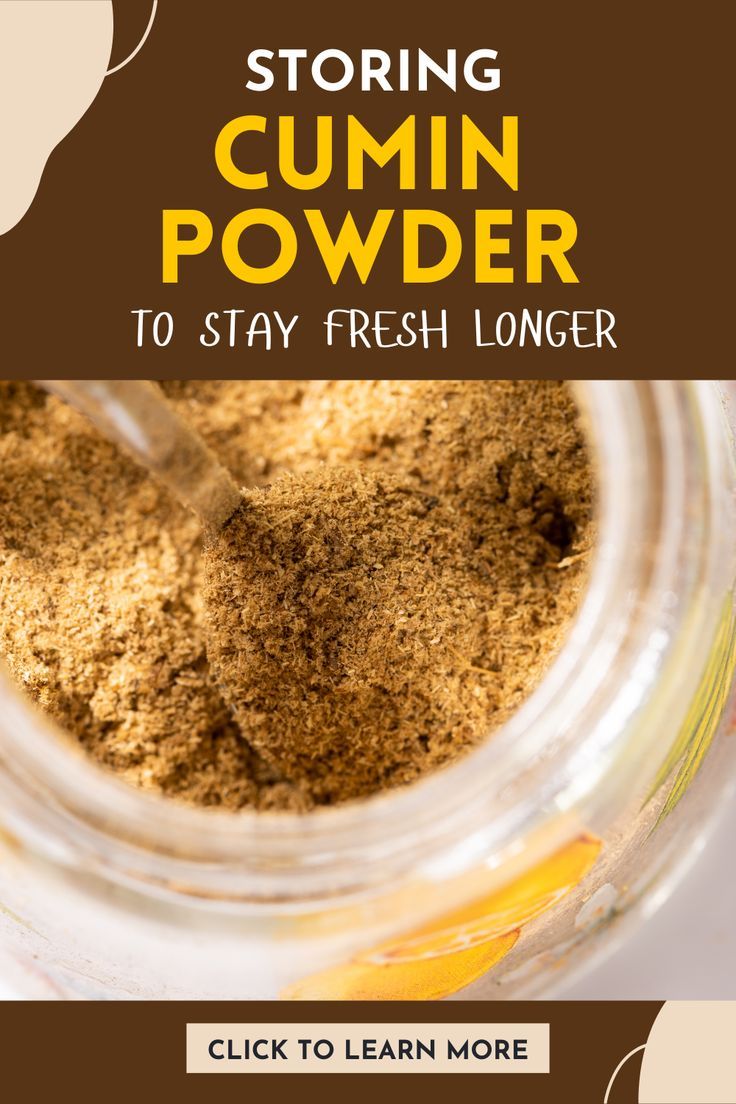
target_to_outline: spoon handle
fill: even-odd
[[[200,435],[180,418],[155,384],[146,380],[38,380],[38,384],[59,397],[88,417],[107,438],[125,449],[134,459],[152,472],[185,505],[194,511],[206,528],[220,528],[238,506],[241,496],[231,475],[217,460]]]

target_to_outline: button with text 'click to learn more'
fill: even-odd
[[[545,1023],[470,1024],[187,1024],[187,1073],[274,1073],[417,1072],[455,1073],[464,1072],[549,1073],[549,1025]]]

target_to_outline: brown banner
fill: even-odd
[[[0,1007],[4,1086],[8,1099],[39,1099],[67,1088],[77,1101],[242,1099],[243,1093],[290,1094],[315,1090],[324,1101],[365,1098],[378,1090],[386,1101],[404,1099],[406,1092],[433,1097],[462,1092],[464,1101],[502,1100],[507,1103],[566,1101],[570,1104],[602,1104],[612,1074],[625,1054],[644,1043],[661,1005],[654,1002],[546,1002],[344,1003],[303,1003],[298,1006],[259,1002],[162,1002],[94,1004],[8,1003]],[[425,1025],[477,1025],[477,1037],[484,1037],[484,1024],[549,1024],[550,1073],[465,1073],[458,1084],[448,1075],[414,1073],[418,1082],[401,1074],[383,1074],[379,1079],[358,1073],[306,1074],[280,1078],[258,1073],[242,1078],[186,1073],[187,1023],[251,1025],[251,1036],[261,1037],[260,1026],[297,1021],[312,1028],[314,1038],[322,1025],[353,1025],[358,1038],[365,1026],[404,1024],[406,1036],[428,1037]],[[610,1104],[628,1104],[638,1099],[639,1053],[623,1066],[610,1092]]]
[[[718,375],[726,291],[722,245],[726,182],[716,169],[724,136],[716,111],[726,101],[725,10],[710,5],[668,16],[660,6],[629,3],[594,8],[578,0],[551,5],[517,3],[489,8],[458,0],[445,12],[376,0],[364,9],[327,0],[319,5],[244,4],[237,0],[161,0],[150,34],[129,65],[105,78],[86,113],[50,155],[30,210],[0,240],[2,375],[143,377],[382,376],[688,377]],[[296,260],[282,279],[263,285],[244,282],[223,261],[222,237],[241,210],[271,210],[291,225],[298,243]],[[463,251],[451,274],[436,283],[403,283],[401,215],[405,209],[438,211],[457,227]],[[364,237],[380,209],[395,214],[365,285],[349,261],[333,287],[304,212],[318,210],[333,237],[349,210]],[[351,113],[381,143],[410,115],[416,115],[416,186],[400,189],[396,158],[382,168],[367,161],[363,190],[348,189],[346,119]],[[477,189],[461,187],[460,145],[463,113],[500,149],[504,116],[518,119],[518,190],[482,160]],[[277,171],[276,132],[279,115],[294,116],[299,167],[305,173],[314,165],[316,116],[333,118],[333,166],[329,179],[315,190],[295,190]],[[577,225],[577,240],[566,255],[578,281],[568,284],[544,257],[541,283],[530,270],[528,212],[567,211]],[[212,228],[212,244],[197,255],[180,257],[178,283],[163,283],[162,211],[197,210]],[[253,112],[266,119],[266,132],[237,137],[232,156],[242,172],[268,171],[268,188],[245,191],[225,179],[215,160],[216,137],[229,121]],[[513,268],[513,283],[476,283],[475,210],[501,212],[491,231],[509,254],[492,256],[493,265]],[[258,49],[306,49],[296,91],[288,91],[285,61],[273,60],[273,88],[249,92],[249,52]],[[111,66],[123,60],[141,38],[152,8],[149,0],[116,0]],[[314,85],[309,64],[321,50],[339,48],[355,61],[356,75],[346,89],[329,92]],[[447,347],[435,333],[424,343],[382,348],[374,325],[385,325],[387,344],[407,311],[421,317],[436,331],[446,311]],[[449,46],[458,51],[457,90],[430,74],[425,92],[416,90],[416,49],[442,60]],[[483,92],[463,78],[463,59],[484,46],[497,52],[500,86]],[[392,89],[361,90],[358,71],[364,48],[382,49],[390,57]],[[330,310],[365,311],[370,349],[359,336],[351,349],[345,315],[327,345],[325,320]],[[273,260],[275,231],[258,227],[245,231],[240,247],[253,265]],[[446,120],[447,154],[433,181],[429,167],[430,116]],[[24,169],[22,150],[4,150],[4,187]],[[423,230],[424,264],[437,261],[438,230]],[[400,91],[400,48],[409,53],[409,90]],[[286,321],[298,316],[285,350],[275,311]],[[147,311],[141,348],[136,341],[138,310]],[[615,348],[600,331],[614,317]],[[339,60],[323,69],[329,81],[339,80]],[[205,319],[216,312],[217,342]],[[270,351],[261,332],[268,325],[273,331]],[[161,315],[156,346],[151,325]],[[237,340],[228,343],[231,316]],[[175,328],[167,345],[168,316]]]

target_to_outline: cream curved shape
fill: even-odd
[[[736,1099],[736,1001],[674,1001],[665,1003],[654,1022],[645,1048],[639,1080],[639,1104],[733,1104]]]
[[[1,0],[0,5],[0,160],[3,166],[0,176],[0,234],[4,234],[19,222],[32,203],[51,152],[76,124],[92,103],[104,79],[110,58],[113,38],[113,0]]]

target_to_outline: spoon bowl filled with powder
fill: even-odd
[[[212,670],[245,739],[290,780],[306,787],[315,802],[329,803],[363,795],[416,778],[477,737],[498,687],[494,672],[472,668],[483,651],[485,610],[493,590],[489,565],[468,543],[452,507],[392,475],[323,467],[301,476],[284,476],[268,488],[247,493],[237,513],[205,543],[206,643]]]

